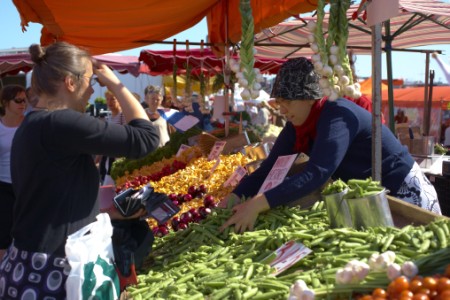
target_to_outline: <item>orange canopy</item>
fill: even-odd
[[[360,83],[360,90],[362,94],[368,95],[372,95],[372,78],[370,77],[365,80],[361,82]],[[381,90],[383,91],[387,90],[388,86],[387,84],[383,83],[381,83]]]
[[[409,87],[407,88],[394,89],[394,105],[397,107],[423,107],[424,103],[424,98],[425,94],[424,87]],[[443,103],[450,102],[450,86],[434,86],[432,92],[432,107],[441,107]],[[382,101],[387,103],[388,99],[388,93],[385,89],[382,93]]]
[[[197,0],[193,1],[179,0],[136,0],[132,1],[88,0],[67,1],[53,0],[13,0],[22,20],[21,25],[25,29],[29,22],[39,23],[43,25],[41,40],[41,44],[46,45],[55,41],[65,41],[89,49],[92,54],[101,54],[115,52],[140,47],[166,39],[193,26],[207,16],[209,42],[216,44],[215,50],[222,50],[227,34],[229,42],[239,42],[241,33],[240,26],[239,0]],[[293,15],[314,10],[317,4],[317,0],[251,0],[254,15],[255,33],[274,25]],[[224,30],[227,23],[229,30]]]

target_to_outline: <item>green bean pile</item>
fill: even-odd
[[[401,229],[390,227],[377,227],[359,231],[349,228],[330,229],[323,202],[317,202],[311,209],[289,208],[285,207],[274,209],[259,215],[254,231],[236,235],[232,228],[221,233],[217,230],[232,214],[231,209],[217,209],[200,224],[193,224],[186,230],[171,233],[165,237],[156,239],[153,250],[138,275],[139,283],[135,286],[127,287],[127,293],[134,299],[286,299],[289,293],[289,289],[295,280],[302,279],[316,294],[316,299],[325,299],[332,294],[348,293],[355,290],[362,291],[371,290],[375,286],[388,281],[385,274],[368,276],[366,281],[356,286],[335,286],[335,272],[349,261],[355,259],[366,261],[373,253],[391,250],[396,252],[396,263],[400,264],[406,261],[423,261],[417,264],[420,272],[426,272],[428,268],[444,265],[443,261],[450,262],[450,251],[448,247],[448,241],[450,225],[448,219],[440,219],[425,226],[407,226]],[[276,277],[272,274],[274,270],[263,261],[275,250],[289,240],[295,240],[310,248],[313,252]],[[438,251],[440,255],[429,255]]]

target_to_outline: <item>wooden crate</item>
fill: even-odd
[[[449,217],[442,216],[421,208],[415,205],[413,205],[407,202],[394,197],[388,195],[387,197],[392,215],[394,221],[394,225],[399,228],[401,228],[409,224],[414,225],[425,225],[433,221],[437,218],[447,218]]]

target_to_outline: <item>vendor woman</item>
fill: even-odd
[[[281,113],[285,115],[288,121],[276,141],[270,154],[256,171],[242,179],[238,186],[224,200],[247,198],[245,202],[233,207],[234,214],[223,224],[222,229],[234,224],[236,233],[251,230],[259,213],[281,205],[286,205],[320,188],[329,178],[346,180],[353,179],[366,179],[372,175],[372,116],[368,111],[351,101],[341,98],[334,101],[322,99],[319,83],[320,76],[314,71],[313,65],[307,58],[297,58],[285,62],[278,73],[271,95],[279,104]],[[386,126],[382,125],[382,174],[381,184],[390,191],[390,195],[436,213],[441,214],[436,191],[407,150],[396,138]],[[303,152],[309,156],[309,161],[303,170],[287,178],[279,185],[263,193],[257,193],[278,157]]]

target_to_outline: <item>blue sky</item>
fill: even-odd
[[[14,5],[11,0],[0,1],[0,11],[2,16],[0,19],[0,28],[3,28],[0,40],[0,50],[15,48],[26,48],[33,43],[39,43],[41,24],[31,23],[26,32],[22,33],[20,25],[20,17]],[[425,54],[420,53],[393,52],[393,78],[402,78],[408,81],[423,81],[425,77]],[[189,40],[198,42],[202,39],[206,40],[207,30],[206,20],[203,20],[193,27],[167,40],[172,40],[175,38],[179,41]],[[359,77],[369,77],[371,74],[371,55],[358,55],[356,62],[356,72]],[[164,49],[172,49],[172,45],[154,44],[149,46],[118,52],[127,55],[133,55],[138,56],[140,51],[143,49],[159,50]],[[420,48],[424,49],[439,50],[443,51],[442,58],[444,62],[449,63],[450,53],[450,44],[444,45],[432,45]],[[435,82],[441,81],[445,82],[445,77],[435,61],[430,58],[430,69],[435,70]],[[382,69],[384,79],[386,77],[385,55],[382,59],[383,64]],[[449,2],[450,0],[444,0],[444,2]]]

